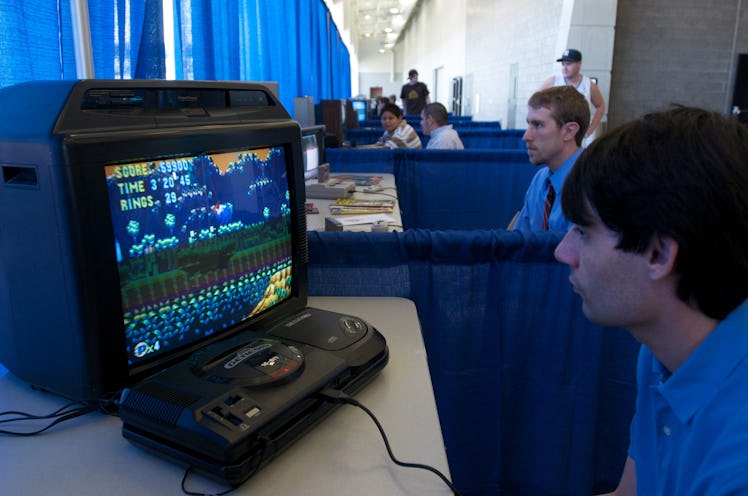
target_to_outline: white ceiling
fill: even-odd
[[[416,0],[349,0],[351,11],[351,23],[354,27],[355,32],[359,42],[370,46],[373,40],[384,51],[391,49],[400,34],[418,1]]]

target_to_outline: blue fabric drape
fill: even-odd
[[[528,163],[526,152],[497,150],[404,150],[400,154],[401,161],[396,167],[396,172],[398,196],[402,204],[409,207],[402,211],[403,225],[409,227],[427,227],[431,229],[478,229],[507,226],[514,213],[522,207],[526,188],[537,169]]]
[[[418,229],[400,233],[309,232],[309,294],[331,296],[398,296],[411,298],[415,302],[426,346],[428,361],[452,477],[461,494],[474,496],[495,494],[546,496],[595,494],[610,491],[619,479],[626,456],[629,423],[634,412],[636,363],[639,344],[623,329],[604,329],[590,323],[583,315],[580,301],[568,283],[568,268],[555,261],[552,253],[561,236],[554,232],[526,233],[502,231],[430,231]]]
[[[333,98],[349,98],[351,93],[350,56],[323,1],[307,2],[296,0],[238,0],[234,2],[185,0],[176,0],[175,9],[178,26],[175,30],[181,50],[177,55],[177,79],[278,81],[280,102],[292,113],[294,97],[304,95],[313,96],[316,101]]]
[[[163,55],[163,34],[156,22],[149,22],[148,28],[144,32],[144,25],[146,18],[146,3],[142,0],[108,0],[96,2],[89,2],[89,16],[95,77],[102,79],[132,79],[136,77],[162,77]],[[139,58],[141,42],[145,43],[143,56]],[[149,8],[152,13],[154,2],[150,1]],[[156,52],[156,42],[161,48],[161,52]],[[159,59],[152,62],[149,59],[157,55]],[[156,73],[152,72],[148,67],[155,67]]]
[[[343,99],[351,96],[350,56],[323,0],[172,0],[174,16],[174,55],[176,79],[215,80],[276,81],[281,102],[292,114],[294,97],[311,95],[316,102],[326,99]],[[0,41],[0,87],[37,79],[76,79],[75,60],[69,0],[0,0],[0,28],[4,34]],[[99,0],[88,3],[95,77],[103,79],[166,78],[166,62],[172,55],[165,52],[162,0]]]
[[[472,122],[468,124],[454,124],[453,128],[457,131],[466,149],[504,149],[525,150],[525,144],[522,138],[525,131],[520,129],[510,129],[506,130],[482,128],[478,122]],[[371,144],[377,141],[383,132],[383,126],[379,125],[346,130],[346,137],[352,146]],[[429,136],[423,135],[420,125],[413,125],[414,129],[420,136],[423,149],[428,145]]]
[[[163,23],[163,14],[161,0],[145,0],[145,6],[144,21],[143,21],[136,68],[134,75],[136,79],[162,79],[166,77],[166,70]]]
[[[53,2],[46,0],[0,0],[0,32],[4,33],[0,41],[0,86],[6,86],[32,80],[69,80],[77,78],[70,6],[70,1],[60,0]],[[95,77],[108,79],[155,78],[164,76],[163,34],[160,2],[156,0],[109,0],[89,3],[90,34]]]
[[[514,215],[522,207],[526,190],[537,168],[528,162],[526,151],[493,149],[453,150],[359,149],[331,148],[325,151],[332,172],[394,173],[399,203],[404,228],[453,229],[490,229],[507,226]]]
[[[26,0],[22,2],[15,0],[0,0],[0,78],[0,86],[7,86],[30,80],[55,80],[76,78],[76,70],[70,8],[70,2],[66,0]]]
[[[335,74],[350,74],[350,57],[347,49],[344,44],[334,23],[330,19],[331,43],[331,53],[330,80],[332,83],[331,98],[336,99],[341,99],[348,98],[351,94],[351,89],[350,80],[345,80],[342,78],[331,77]]]
[[[320,91],[321,98],[327,99],[332,98],[332,82],[329,77],[329,69],[331,62],[331,50],[319,50],[320,57],[318,70],[320,74],[318,91]],[[332,37],[331,30],[332,20],[329,12],[320,10],[316,14],[317,30],[321,35],[320,42],[322,46],[332,46]]]

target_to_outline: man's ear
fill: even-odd
[[[580,128],[579,124],[575,122],[571,121],[564,124],[564,137],[563,135],[564,140],[575,140],[575,137]]]
[[[675,268],[675,265],[679,248],[678,242],[671,238],[654,234],[647,249],[647,257],[650,277],[653,279],[661,279],[673,273]]]

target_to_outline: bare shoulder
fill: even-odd
[[[551,76],[544,80],[538,88],[538,91],[546,89],[551,87],[554,85],[555,77]]]

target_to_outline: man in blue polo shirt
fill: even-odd
[[[570,282],[581,298],[584,315],[601,326],[625,327],[642,345],[638,363],[636,411],[631,425],[629,455],[615,495],[684,495],[713,496],[748,495],[748,128],[728,117],[698,109],[682,107],[645,116],[609,132],[591,144],[580,157],[564,184],[562,207],[573,226],[556,249],[556,259],[570,266]]]
[[[571,224],[564,217],[560,204],[561,190],[565,180],[582,150],[581,146],[589,120],[589,107],[583,96],[572,87],[563,86],[550,88],[534,93],[528,101],[527,128],[523,136],[530,162],[542,167],[535,175],[527,190],[522,208],[508,228],[523,231],[556,230],[566,232]]]

